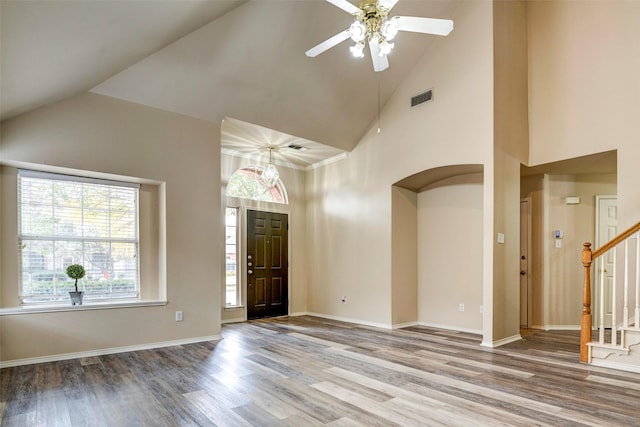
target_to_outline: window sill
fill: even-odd
[[[246,306],[242,305],[236,305],[232,306],[227,306],[223,307],[225,311],[230,310],[242,309]]]
[[[13,315],[60,312],[96,310],[138,307],[163,306],[167,305],[167,301],[161,301],[150,300],[146,301],[128,301],[100,302],[96,303],[86,302],[82,305],[77,306],[53,304],[49,305],[36,305],[16,307],[4,308],[0,308],[0,316]]]

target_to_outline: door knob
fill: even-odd
[[[522,270],[521,272],[520,270],[520,275],[524,275],[522,276],[526,275],[526,271]]]
[[[526,260],[526,256],[524,255],[522,255],[521,258],[522,260]]]
[[[252,255],[248,255],[247,258],[248,260],[252,260]]]
[[[252,270],[248,270],[247,272],[250,276],[253,272]]]

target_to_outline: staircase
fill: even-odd
[[[593,365],[640,373],[640,222],[595,251],[591,251],[591,243],[585,243],[582,253],[582,261],[584,268],[583,308],[581,326],[581,344],[580,361]],[[599,296],[598,317],[598,324],[594,325],[591,310],[591,296],[592,290]],[[611,279],[605,280],[604,268],[605,256],[613,266],[613,273]],[[591,279],[592,266],[600,274],[592,287]]]

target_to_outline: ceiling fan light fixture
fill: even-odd
[[[363,54],[364,46],[365,48],[364,42],[360,41],[361,42],[357,42],[354,46],[352,46],[349,48],[352,55],[356,58],[360,58],[364,57],[364,52]]]
[[[382,24],[382,34],[385,40],[392,41],[397,34],[399,30],[397,21],[397,17],[393,17]]]
[[[379,45],[380,50],[379,52],[379,56],[383,56],[387,55],[391,52],[395,45],[394,43],[390,43],[386,40],[383,40]]]
[[[354,20],[348,28],[324,41],[305,52],[308,57],[314,57],[350,38],[354,41],[355,45],[349,47],[351,54],[357,58],[362,58],[365,44],[369,45],[374,72],[380,72],[385,70],[389,67],[388,56],[394,47],[393,41],[399,31],[404,31],[445,36],[449,34],[453,28],[453,21],[446,19],[406,16],[399,16],[389,17],[390,12],[399,0],[359,0],[358,6],[354,5],[351,0],[325,0],[350,14]]]
[[[354,42],[358,43],[364,40],[366,36],[366,28],[359,20],[355,20],[351,25],[349,29],[349,34],[351,38]]]

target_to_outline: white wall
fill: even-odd
[[[391,253],[391,224],[392,184],[415,173],[442,166],[457,164],[492,164],[493,142],[493,112],[492,5],[488,2],[468,2],[461,4],[454,17],[456,29],[447,37],[437,39],[384,108],[381,117],[381,134],[376,134],[374,125],[346,159],[311,172],[308,183],[308,196],[309,311],[339,318],[348,318],[388,327],[392,324]],[[434,88],[434,101],[411,108],[409,101],[410,97],[428,88]],[[342,294],[348,298],[347,305],[340,304]],[[491,201],[493,189],[492,185],[487,193]]]
[[[483,234],[483,174],[469,174],[448,179],[434,184],[418,194],[418,320],[421,324],[482,333],[483,319],[480,308],[483,304],[483,282],[482,278],[483,260],[482,254]],[[459,304],[464,304],[464,312],[459,311]]]
[[[166,221],[166,306],[74,311],[33,314],[1,315],[0,346],[2,350],[1,360],[5,361],[150,343],[215,336],[220,333],[220,263],[211,261],[221,259],[222,225],[219,191],[220,185],[220,126],[203,121],[94,94],[86,94],[36,110],[3,123],[0,144],[0,159],[4,162],[28,162],[35,165],[49,165],[133,177],[166,183],[166,209],[166,219],[162,212],[161,221]],[[175,322],[175,310],[184,310],[184,322]]]

